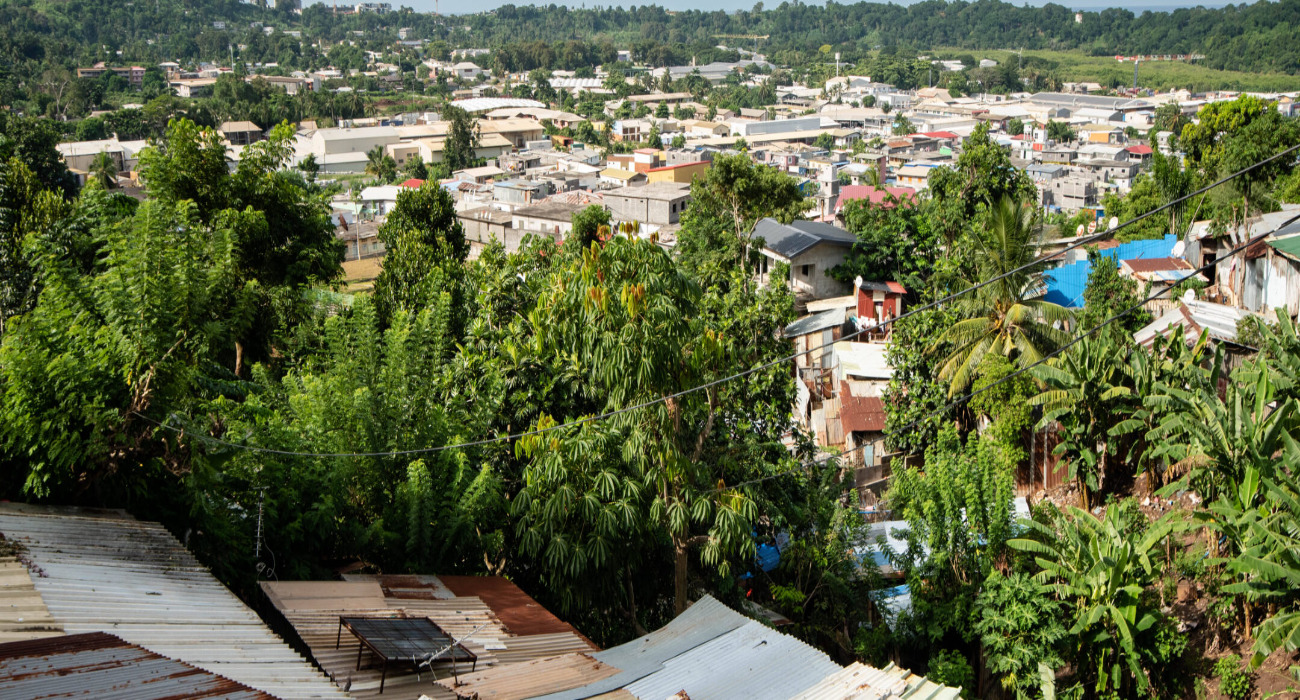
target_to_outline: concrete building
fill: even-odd
[[[517,209],[512,214],[512,227],[517,235],[522,237],[530,233],[550,236],[559,242],[572,231],[572,215],[585,207],[562,200],[549,200]]]
[[[265,132],[254,123],[247,121],[229,121],[223,123],[218,127],[218,131],[231,146],[246,146],[265,139]]]
[[[755,225],[752,236],[763,240],[763,258],[758,274],[759,283],[766,284],[778,263],[789,264],[789,282],[798,299],[803,302],[846,295],[851,291],[851,285],[828,277],[827,272],[843,262],[848,251],[857,240],[853,234],[829,224],[804,220],[783,224],[771,218],[764,218]]]
[[[77,78],[96,79],[107,73],[113,73],[127,80],[131,87],[137,89],[141,87],[146,69],[140,66],[118,67],[107,67],[104,62],[99,62],[88,68],[76,68]]]
[[[502,243],[508,252],[516,252],[524,235],[513,228],[514,217],[512,213],[488,207],[482,207],[458,212],[457,217],[461,223],[467,240],[470,244],[470,259],[475,259],[489,243],[494,241]]]
[[[672,225],[679,222],[681,214],[686,211],[691,200],[689,185],[675,182],[657,182],[639,186],[630,186],[604,192],[605,207],[611,212],[611,217],[614,222],[635,222],[656,227]]]
[[[682,183],[690,184],[695,176],[703,177],[710,165],[710,161],[694,161],[662,166],[646,170],[647,179],[649,183],[663,182]]]
[[[1098,201],[1096,183],[1091,179],[1075,176],[1054,179],[1042,186],[1045,200],[1044,204],[1057,207],[1063,211],[1073,213],[1083,208],[1096,206]]]

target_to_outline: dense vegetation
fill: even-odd
[[[1016,68],[961,74],[989,90],[1020,72],[1035,87],[1052,87],[1076,71],[1065,54],[1041,54],[1035,50],[1107,57],[1135,53],[1204,53],[1204,66],[1238,73],[1188,78],[1187,83],[1204,87],[1238,84],[1246,73],[1300,73],[1300,53],[1289,36],[1300,21],[1300,0],[1285,0],[1212,9],[1196,8],[1138,15],[1122,9],[1083,13],[1082,23],[1064,5],[1018,6],[993,0],[948,3],[935,0],[904,6],[874,3],[811,5],[785,3],[767,10],[762,4],[732,13],[692,11],[670,13],[659,7],[577,9],[508,5],[486,13],[451,18],[405,11],[338,16],[325,4],[314,4],[295,14],[289,1],[267,8],[234,0],[206,0],[196,3],[168,0],[130,5],[106,0],[75,0],[57,3],[11,0],[0,7],[0,104],[35,103],[38,92],[55,102],[85,102],[95,109],[104,94],[120,91],[115,78],[78,82],[71,71],[96,62],[153,67],[162,61],[267,64],[269,73],[322,68],[363,69],[367,50],[386,55],[414,77],[421,58],[445,58],[453,47],[492,49],[484,67],[524,72],[535,68],[581,70],[614,63],[616,49],[631,49],[634,60],[655,66],[739,59],[738,51],[718,49],[718,43],[757,49],[776,63],[824,76],[832,49],[855,71],[907,87],[929,82],[928,63],[911,64],[919,52],[962,57],[965,50],[1030,50],[1017,59]],[[428,41],[423,47],[397,46],[399,28],[408,29],[407,38]],[[1107,67],[1107,85],[1129,82]],[[728,36],[768,35],[760,44]],[[155,70],[146,81],[156,89],[160,76]],[[40,100],[34,113],[46,113],[47,100]],[[365,89],[366,80],[348,81]],[[285,32],[298,29],[301,39]]]

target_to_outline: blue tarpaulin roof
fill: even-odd
[[[1077,308],[1083,306],[1083,295],[1091,269],[1091,260],[1086,260],[1069,265],[1065,265],[1043,273],[1043,279],[1047,289],[1042,299],[1070,308]],[[1133,241],[1111,248],[1098,251],[1098,255],[1112,258],[1117,261],[1171,257],[1173,248],[1178,239],[1176,235],[1168,234],[1161,239]]]

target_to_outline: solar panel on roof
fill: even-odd
[[[380,618],[346,617],[341,620],[358,638],[363,639],[375,653],[389,660],[408,659],[421,659],[429,654],[440,651],[452,644],[453,639],[428,618]],[[476,658],[473,653],[458,645],[443,654],[441,658],[470,661]]]

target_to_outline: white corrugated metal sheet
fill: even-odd
[[[857,662],[822,680],[818,684],[795,696],[793,700],[882,700],[895,699],[918,700],[953,700],[961,697],[959,689],[943,686],[891,664],[880,670]]]
[[[787,698],[815,685],[827,676],[841,670],[826,654],[795,638],[776,631],[756,621],[751,621],[742,627],[665,662],[662,669],[627,686],[626,690],[644,700],[661,700],[683,690],[687,696],[696,700],[711,698]]]
[[[577,700],[619,690],[661,669],[668,660],[741,627],[751,620],[713,598],[706,596],[664,627],[625,644],[591,655],[595,660],[618,669],[618,674],[583,684],[576,684],[571,689],[542,696],[548,700]]]
[[[171,534],[158,524],[137,521],[122,512],[40,508],[15,504],[0,504],[0,533],[26,547],[28,557],[44,574],[33,581],[52,617],[70,634],[101,631],[110,633],[157,654],[179,660],[281,698],[346,698],[342,692],[266,627],[260,618],[214,578]]]

